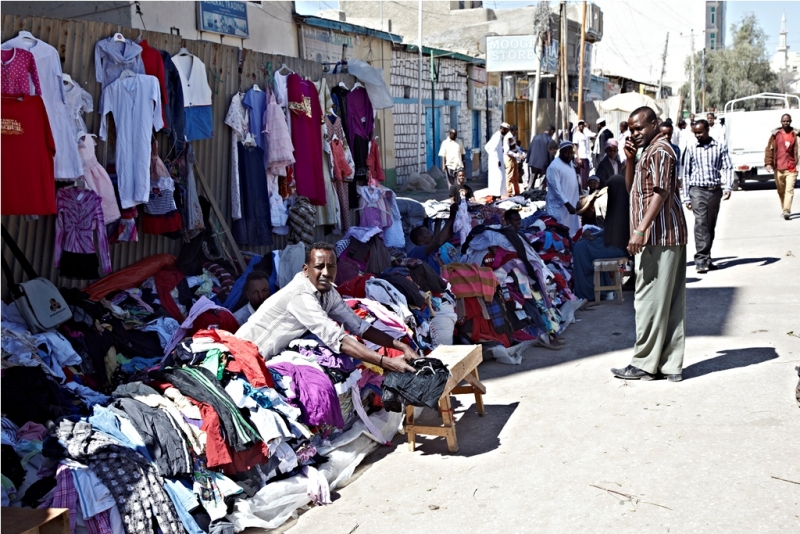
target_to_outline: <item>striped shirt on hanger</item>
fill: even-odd
[[[630,210],[631,234],[639,226],[655,194],[656,188],[666,191],[667,197],[661,210],[645,233],[646,245],[657,246],[668,246],[687,245],[687,228],[680,200],[676,168],[677,157],[669,141],[663,134],[658,134],[644,151],[636,166],[634,180],[630,193]]]
[[[691,143],[686,147],[682,176],[684,197],[688,198],[689,188],[692,186],[706,188],[722,187],[726,192],[732,189],[734,170],[727,146],[712,139],[708,144],[702,145],[698,142]]]

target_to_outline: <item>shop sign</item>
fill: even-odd
[[[236,1],[197,1],[197,29],[202,32],[209,32],[233,36],[241,38],[249,38],[247,7],[246,2]]]
[[[558,61],[559,41],[555,39],[551,39],[548,45],[544,48],[544,52],[542,60],[542,71],[548,73],[557,74],[558,68]]]
[[[536,36],[495,36],[486,38],[486,70],[490,72],[504,72],[533,71],[537,68],[538,55],[536,51]]]
[[[348,57],[347,50],[352,50],[353,46],[353,39],[351,36],[334,32],[329,30],[311,27],[303,25],[301,34],[303,43],[303,58],[320,63],[325,63],[334,64],[342,60],[344,55],[344,60]]]
[[[487,97],[486,86],[488,79],[487,73],[484,68],[473,65],[468,67],[468,91],[467,100],[468,108],[475,110],[487,110]]]

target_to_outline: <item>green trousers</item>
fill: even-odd
[[[678,374],[682,372],[685,341],[686,295],[686,246],[651,246],[647,245],[635,258],[636,280],[634,305],[636,325],[636,341],[631,365],[649,373]]]

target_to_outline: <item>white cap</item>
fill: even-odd
[[[596,124],[599,125],[601,123],[606,122],[606,119],[601,117],[596,120]]]

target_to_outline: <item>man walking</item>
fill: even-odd
[[[529,175],[530,179],[529,188],[533,188],[540,177],[543,177],[549,165],[553,158],[548,150],[548,145],[552,140],[556,129],[554,125],[550,125],[546,132],[538,134],[532,138],[527,155],[527,163],[529,167]]]
[[[450,129],[448,136],[442,143],[438,154],[441,159],[441,167],[447,177],[449,188],[455,184],[458,171],[465,168],[465,150],[462,142],[457,137],[457,129]]]
[[[591,145],[591,139],[595,137],[594,133],[586,129],[585,121],[581,120],[578,123],[577,130],[573,133],[572,143],[577,146],[577,155],[579,162],[579,168],[581,179],[581,187],[585,189],[588,185],[588,178],[590,169]]]
[[[615,137],[613,133],[606,125],[606,120],[603,118],[597,118],[596,125],[598,131],[593,149],[593,153],[595,158],[595,166],[604,157],[607,141]]]
[[[610,370],[617,378],[632,380],[651,380],[662,376],[673,382],[682,380],[685,337],[686,257],[687,228],[678,194],[675,153],[666,137],[658,131],[658,119],[652,108],[640,107],[630,115],[631,138],[625,144],[626,166],[626,186],[630,193],[631,234],[627,249],[635,258],[636,279],[634,304],[636,321],[636,339],[632,361],[627,367]],[[643,149],[640,159],[636,161],[637,148]]]
[[[706,119],[709,125],[709,133],[711,137],[715,139],[718,143],[723,144],[727,144],[726,142],[725,131],[723,125],[716,121],[716,115],[712,112],[708,112]]]
[[[684,197],[687,208],[693,211],[695,218],[694,232],[696,249],[695,266],[697,273],[704,274],[711,270],[716,270],[717,266],[712,263],[711,250],[715,234],[715,228],[720,206],[720,200],[728,200],[731,195],[734,171],[727,147],[719,143],[710,136],[708,124],[706,120],[697,120],[692,128],[697,141],[688,145],[685,153],[682,174]]]
[[[504,121],[500,126],[499,130],[495,132],[486,144],[484,148],[488,156],[488,186],[489,194],[496,197],[506,196],[507,191],[505,180],[504,153],[503,148],[505,135],[510,131],[510,125]]]
[[[800,132],[790,126],[792,121],[790,114],[784,114],[781,118],[781,127],[772,131],[765,152],[765,166],[769,172],[774,172],[775,181],[781,204],[783,218],[788,221],[790,217],[795,185],[798,173],[797,168],[798,159],[800,159],[800,143],[796,140]]]
[[[547,188],[546,203],[546,212],[561,224],[568,227],[572,237],[580,228],[580,219],[576,212],[576,208],[580,195],[578,180],[573,164],[574,158],[574,151],[573,144],[569,141],[562,141],[559,146],[559,156],[555,158],[546,171]]]

